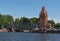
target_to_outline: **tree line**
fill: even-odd
[[[4,15],[0,14],[0,27],[3,26],[5,26],[12,22],[14,25],[15,23],[15,25],[17,28],[20,23],[25,23],[25,22],[33,24],[38,24],[39,22],[39,18],[34,17],[32,18],[23,17],[14,19],[13,16],[9,15]],[[51,23],[52,27],[56,27],[59,28],[60,27],[60,23],[55,23],[54,20],[48,20],[49,23]]]

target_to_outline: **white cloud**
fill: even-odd
[[[60,23],[60,18],[55,17],[57,18],[55,18],[51,17],[47,19],[50,20],[54,20],[55,23]]]

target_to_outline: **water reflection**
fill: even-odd
[[[47,34],[45,33],[41,33],[41,37],[40,35],[41,39],[41,41],[47,41]]]

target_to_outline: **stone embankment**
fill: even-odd
[[[60,33],[60,30],[46,30],[48,31],[42,30],[38,30],[36,31],[32,31],[32,33]]]

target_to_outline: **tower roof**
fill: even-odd
[[[42,13],[46,13],[46,10],[44,6],[43,6],[41,11]]]
[[[46,10],[44,6],[43,6],[41,10],[40,16],[47,16],[48,17],[47,11]]]

